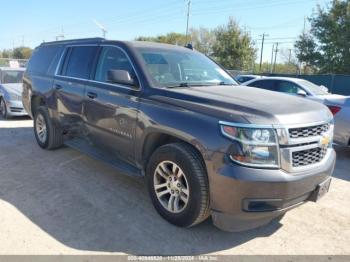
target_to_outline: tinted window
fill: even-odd
[[[253,77],[238,77],[237,80],[238,82],[243,83],[249,81],[253,79]]]
[[[95,52],[97,47],[91,46],[84,46],[80,47],[72,47],[68,53],[68,59],[66,62],[63,75],[71,77],[86,79],[88,79],[90,74],[90,70],[92,59],[94,58]]]
[[[276,91],[275,85],[275,81],[271,80],[259,80],[254,82],[250,84],[249,85],[249,86],[254,87],[260,88],[273,91]]]
[[[0,82],[4,84],[19,83],[23,82],[22,81],[24,71],[3,71],[1,76],[1,80]]]
[[[60,52],[62,48],[59,46],[44,46],[38,48],[34,51],[30,60],[27,68],[28,72],[33,72],[41,74],[46,74],[49,70],[52,75],[56,67],[61,53],[62,52]]]
[[[131,64],[129,60],[123,51],[118,48],[114,47],[104,47],[102,50],[98,64],[96,72],[95,79],[97,81],[103,82],[107,82],[107,74],[109,70],[124,70],[128,71],[131,77],[135,79],[136,77]]]
[[[276,84],[276,91],[291,94],[297,94],[299,90],[301,90],[299,86],[296,84],[292,82],[286,81],[277,81]]]

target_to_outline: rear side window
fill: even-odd
[[[65,65],[63,71],[63,75],[71,77],[85,79],[89,79],[91,64],[94,57],[95,56],[97,47],[95,46],[83,46],[79,47],[71,47],[68,53],[67,62],[66,60]]]
[[[277,84],[276,91],[291,94],[297,94],[301,89],[298,85],[292,82],[286,81],[278,81]]]
[[[259,88],[268,90],[272,91],[276,91],[275,82],[272,80],[259,80],[249,84],[249,86]]]
[[[44,46],[38,48],[34,51],[32,56],[29,62],[27,67],[27,71],[30,72],[40,74],[53,74],[55,70],[61,53],[62,47],[60,46]]]

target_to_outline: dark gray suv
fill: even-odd
[[[65,144],[111,164],[121,172],[131,176],[146,177],[149,193],[155,208],[164,219],[178,226],[189,227],[204,221],[211,215],[215,225],[224,230],[239,231],[259,226],[285,214],[289,210],[309,200],[316,201],[328,191],[335,162],[335,153],[332,147],[333,121],[331,112],[323,105],[295,97],[259,89],[239,86],[223,68],[205,56],[191,49],[176,46],[143,42],[108,41],[103,39],[83,39],[68,41],[45,43],[36,48],[24,76],[23,89],[23,103],[27,111],[34,119],[34,130],[38,145],[45,149],[56,149]]]

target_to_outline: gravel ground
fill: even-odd
[[[24,118],[10,121],[0,121],[0,254],[110,254],[174,254],[188,255],[211,254],[287,254],[291,255],[336,254],[350,254],[350,149],[337,149],[338,156],[336,169],[330,192],[318,203],[308,203],[291,211],[279,222],[274,222],[261,228],[241,233],[229,233],[220,231],[213,226],[210,220],[192,229],[183,229],[172,226],[158,216],[149,199],[143,180],[123,176],[107,165],[83,155],[76,151],[66,147],[55,151],[44,151],[37,146],[33,134],[31,120]]]

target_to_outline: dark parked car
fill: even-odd
[[[212,216],[215,225],[225,230],[240,231],[266,224],[274,218],[280,217],[287,211],[309,200],[316,201],[327,192],[335,162],[335,153],[332,147],[333,118],[329,110],[321,104],[273,92],[246,87],[239,87],[229,74],[221,67],[202,54],[186,48],[169,45],[141,42],[108,41],[103,39],[85,39],[41,44],[34,52],[24,77],[23,104],[34,120],[34,131],[38,144],[45,149],[57,149],[64,143],[115,166],[123,173],[133,176],[146,176],[150,196],[157,212],[168,221],[178,226],[189,227],[197,224]]]

